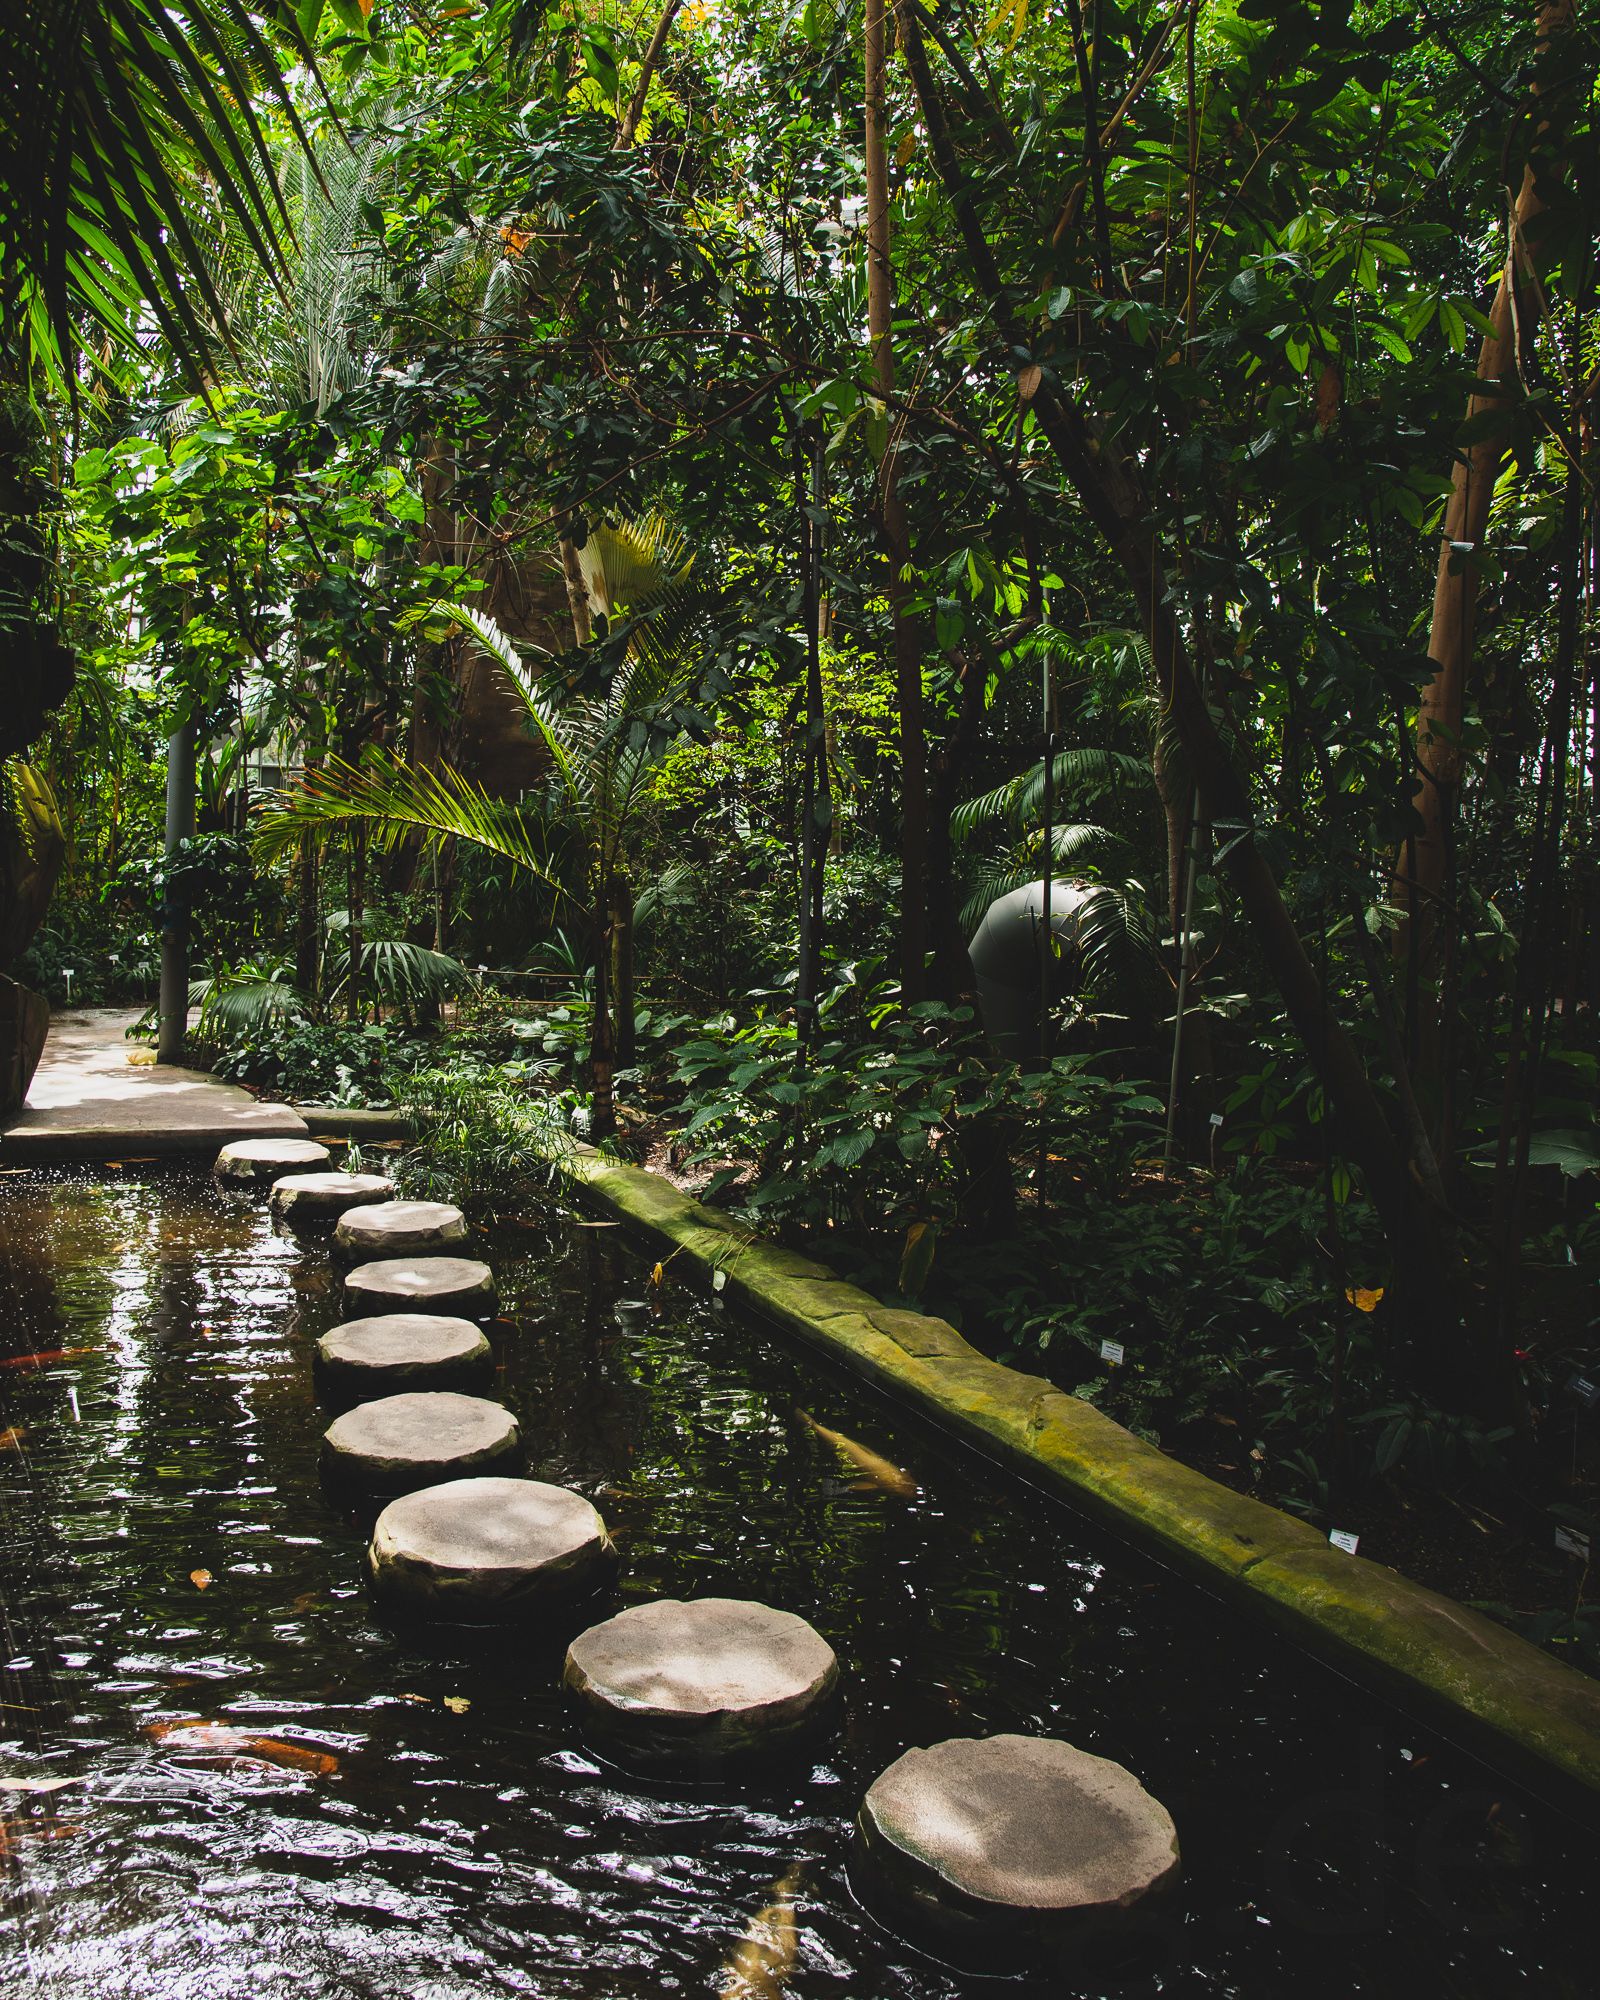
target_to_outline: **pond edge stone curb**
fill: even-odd
[[[577,1144],[560,1162],[573,1179],[619,1218],[673,1246],[679,1273],[724,1273],[722,1296],[810,1340],[966,1443],[1117,1528],[1201,1581],[1263,1614],[1295,1641],[1392,1700],[1468,1750],[1568,1811],[1600,1821],[1600,1685],[1481,1614],[1362,1556],[1340,1553],[1311,1525],[1220,1484],[1137,1437],[1086,1401],[980,1354],[946,1320],[890,1307],[801,1253],[749,1236],[731,1218],[690,1198],[661,1176]]]

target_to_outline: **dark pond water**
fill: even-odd
[[[362,1588],[362,1531],[319,1492],[309,1345],[340,1313],[326,1250],[274,1234],[257,1204],[218,1195],[202,1173],[139,1166],[120,1174],[0,1177],[0,1356],[81,1348],[39,1368],[0,1367],[0,1775],[74,1780],[55,1793],[5,1791],[0,1992],[92,2000],[462,2000],[509,1994],[608,2000],[707,1993],[774,1881],[802,1860],[801,1949],[787,1990],[797,2000],[931,2000],[1020,1989],[941,1968],[876,1926],[852,1897],[844,1864],[852,1815],[866,1783],[904,1748],[955,1734],[1048,1730],[1129,1765],[1175,1813],[1187,1867],[1171,1958],[1128,1985],[1028,1989],[1227,1996],[1594,1994],[1596,1847],[1586,1836],[1104,1533],[960,1458],[819,1363],[680,1289],[641,1311],[650,1257],[616,1231],[555,1226],[510,1233],[490,1246],[505,1294],[503,1393],[525,1423],[532,1470],[591,1495],[614,1524],[624,1558],[620,1595],[749,1593],[804,1614],[836,1645],[847,1675],[841,1728],[810,1770],[720,1797],[634,1782],[588,1756],[558,1695],[559,1639],[422,1647],[375,1622]],[[151,1726],[193,1717],[332,1754],[331,1774],[178,1749]],[[828,1448],[793,1418],[796,1404],[908,1466],[924,1487],[915,1504],[853,1486]]]

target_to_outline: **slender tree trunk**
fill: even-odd
[[[1529,240],[1528,229],[1545,208],[1530,162],[1512,210],[1507,255],[1489,315],[1490,329],[1481,342],[1476,371],[1479,386],[1469,398],[1465,420],[1481,429],[1456,456],[1442,529],[1428,648],[1436,671],[1422,690],[1418,714],[1416,754],[1422,777],[1415,803],[1423,825],[1397,862],[1397,899],[1407,916],[1398,945],[1426,955],[1447,890],[1462,757],[1460,744],[1476,614],[1478,565],[1499,469],[1507,445],[1519,371],[1519,353],[1529,342],[1540,311],[1537,245]],[[1575,0],[1541,0],[1535,36],[1541,61],[1547,57],[1553,38],[1571,33]]]
[[[363,1010],[362,965],[364,939],[366,835],[364,827],[353,825],[349,836],[348,857],[347,937],[349,954],[347,996],[348,1017],[352,1023],[359,1022]]]
[[[949,1005],[975,999],[972,968],[957,906],[951,820],[962,795],[979,736],[988,666],[984,658],[969,653],[961,664],[960,697],[955,727],[933,757],[930,771],[927,858],[928,904],[932,945],[933,993]]]
[[[295,955],[295,986],[309,999],[315,1000],[318,990],[320,971],[319,936],[320,932],[319,853],[314,835],[303,834],[299,843],[296,886]]]
[[[612,957],[611,914],[607,873],[602,864],[594,868],[592,916],[595,976],[589,1065],[592,1091],[591,1136],[598,1141],[612,1136],[616,1128],[614,1097],[615,1039],[612,1015],[611,971]]]
[[[898,713],[902,784],[900,953],[902,990],[908,1003],[923,997],[928,930],[927,813],[922,680],[923,632],[910,604],[911,592],[906,576],[912,556],[906,511],[898,486],[896,427],[891,413],[888,439],[879,471],[879,519],[888,562],[887,594],[890,611]],[[896,379],[893,333],[894,293],[891,214],[886,148],[887,0],[864,0],[865,152],[869,340],[877,390],[891,411]]]
[[[558,543],[560,558],[577,645],[587,645],[592,638],[593,624],[588,590],[582,572],[578,549],[570,536],[561,535]]]
[[[826,855],[831,821],[831,800],[826,750],[827,732],[820,655],[822,464],[820,439],[808,432],[797,439],[794,453],[800,552],[803,569],[803,618],[806,634],[806,651],[799,875],[799,957],[796,998],[798,1067],[804,1068],[814,1034],[821,979]]]
[[[668,0],[642,59],[640,73],[628,104],[618,124],[616,144],[618,149],[629,149],[633,144],[650,85],[672,27],[683,0]]]
[[[622,871],[612,873],[610,897],[614,977],[614,1014],[616,1025],[616,1063],[621,1068],[630,1068],[636,1059],[633,904],[631,885]]]

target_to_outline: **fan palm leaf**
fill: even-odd
[[[267,974],[243,969],[223,972],[189,984],[188,1007],[199,1010],[195,1034],[201,1043],[216,1043],[260,1035],[296,1015],[309,1014],[312,1003],[292,984],[286,971]]]

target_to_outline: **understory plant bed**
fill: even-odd
[[[1008,1231],[947,1229],[924,1264],[908,1254],[915,1237],[864,1234],[842,1219],[780,1227],[779,1234],[886,1299],[946,1317],[983,1351],[1052,1380],[1209,1477],[1359,1540],[1362,1554],[1495,1615],[1571,1663],[1600,1673],[1600,1617],[1587,1606],[1589,1540],[1600,1531],[1600,1484],[1591,1417],[1567,1385],[1589,1356],[1561,1330],[1562,1285],[1532,1289],[1543,1317],[1528,1327],[1522,1361],[1528,1427],[1524,1438],[1431,1403],[1409,1384],[1400,1330],[1387,1310],[1370,1225],[1358,1202],[1340,1206],[1331,1224],[1323,1174],[1315,1167],[1245,1159],[1226,1174],[1138,1167],[1117,1191],[1056,1171],[1043,1213],[1025,1196]],[[730,1205],[755,1227],[769,1226],[772,1203],[747,1205],[749,1181],[733,1181]],[[670,1149],[656,1147],[650,1163],[669,1167]],[[1018,1158],[1019,1178],[1036,1163]]]

